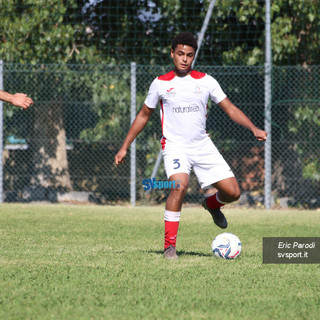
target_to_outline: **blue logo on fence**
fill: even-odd
[[[163,189],[180,188],[181,180],[175,180],[169,181],[157,180],[154,178],[150,179],[144,179],[142,182],[143,187],[145,191],[149,190],[150,189],[159,189],[159,190]]]

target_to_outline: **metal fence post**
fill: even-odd
[[[265,84],[265,129],[268,133],[268,137],[265,143],[265,206],[266,210],[271,208],[271,194],[272,184],[271,180],[272,168],[272,163],[271,150],[272,146],[271,125],[271,115],[272,93],[271,83],[272,77],[272,71],[271,48],[271,33],[270,10],[270,0],[266,0],[266,15],[265,29],[266,33],[265,46]]]
[[[0,203],[4,202],[3,201],[3,103],[0,99]],[[0,60],[0,90],[3,90],[3,60]]]
[[[131,175],[130,184],[130,193],[131,205],[135,207],[136,201],[136,140],[134,140],[131,145],[130,152],[131,157],[130,166],[130,177]],[[131,62],[131,125],[135,119],[136,115],[136,64],[135,62]]]
[[[198,54],[203,41],[204,36],[208,26],[210,19],[212,15],[212,12],[214,8],[215,4],[215,0],[211,0],[205,19],[203,23],[202,28],[199,35],[197,43],[198,45],[198,49],[196,52],[194,60],[192,64],[192,68],[193,68],[197,59]]]

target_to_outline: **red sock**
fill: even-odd
[[[165,234],[164,245],[164,249],[165,249],[171,245],[176,246],[176,241],[178,230],[179,225],[179,221],[166,221],[165,219]]]
[[[217,196],[218,193],[215,194],[207,198],[207,206],[211,209],[216,209],[221,207],[225,205],[224,204],[218,201]]]

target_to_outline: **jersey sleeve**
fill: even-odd
[[[210,95],[211,100],[217,104],[219,103],[227,97],[225,93],[223,91],[218,82],[212,77],[211,78]]]
[[[159,103],[159,96],[157,83],[157,79],[155,79],[151,84],[146,98],[144,103],[150,108],[154,109],[156,108],[158,103]]]

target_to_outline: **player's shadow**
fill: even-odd
[[[191,251],[177,250],[177,255],[180,256],[191,256],[208,257],[212,257],[212,254],[206,253],[197,252]],[[163,251],[157,250],[150,250],[149,253],[153,253],[163,255]]]

